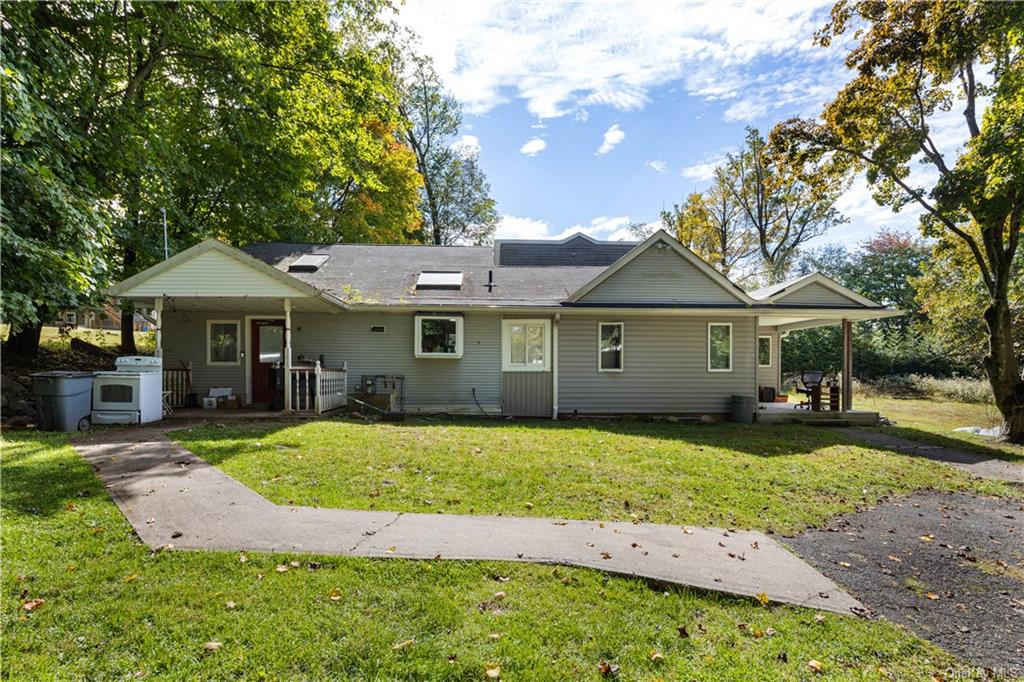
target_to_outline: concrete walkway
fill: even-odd
[[[857,429],[844,429],[843,432],[879,448],[893,450],[942,462],[961,469],[977,477],[985,479],[1024,483],[1024,466],[1003,460],[986,457],[977,453],[906,439],[880,432],[865,431]]]
[[[535,518],[402,513],[278,506],[183,448],[165,439],[157,428],[130,432],[103,432],[76,441],[75,448],[90,463],[144,543],[154,549],[171,543],[175,549],[249,550],[395,558],[521,561],[581,566],[678,585],[754,597],[762,592],[772,601],[845,613],[858,612],[862,605],[817,571],[763,533],[662,525]]]

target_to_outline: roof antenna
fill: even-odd
[[[496,286],[493,281],[493,270],[488,270],[488,282],[486,286],[489,293],[493,293],[493,288]]]

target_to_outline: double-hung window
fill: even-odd
[[[461,358],[463,354],[463,316],[450,316],[416,315],[415,320],[415,358]]]
[[[502,339],[502,371],[518,372],[529,371],[550,371],[551,349],[551,320],[505,319],[502,323],[503,330]]]
[[[708,323],[708,371],[715,372],[732,372],[732,323]]]
[[[207,365],[240,365],[240,322],[236,320],[207,320]]]
[[[758,336],[758,366],[762,368],[770,368],[772,365],[772,336]]]
[[[622,372],[624,365],[624,322],[598,322],[598,372]]]

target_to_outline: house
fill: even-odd
[[[53,326],[85,329],[119,331],[121,324],[121,311],[119,307],[108,303],[99,307],[89,308],[83,308],[62,311],[57,319],[53,321]],[[142,315],[135,313],[133,321],[134,331],[149,331],[152,323]]]
[[[311,372],[322,372],[319,386],[339,384],[350,393],[393,387],[405,411],[550,417],[612,414],[725,415],[733,395],[756,398],[760,386],[780,389],[780,339],[790,330],[841,323],[846,331],[845,361],[850,368],[849,323],[898,315],[817,273],[748,294],[662,230],[640,243],[602,242],[579,233],[561,241],[498,241],[492,246],[255,243],[239,250],[216,240],[205,241],[112,287],[111,294],[158,315],[157,347],[166,368],[191,362],[193,391],[203,396],[211,387],[230,387],[250,405],[283,404],[284,409],[313,409],[299,385],[310,386]],[[852,395],[846,386],[843,406],[849,410]],[[293,391],[282,391],[285,376],[291,377]],[[313,390],[317,401],[328,394]]]

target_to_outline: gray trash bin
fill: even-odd
[[[93,372],[69,371],[46,371],[32,374],[32,391],[36,399],[41,415],[40,429],[44,430],[69,432],[88,429],[90,424],[93,376]]]
[[[731,421],[738,423],[749,424],[753,423],[754,405],[754,398],[749,396],[737,395],[732,395],[730,401],[730,415]]]

